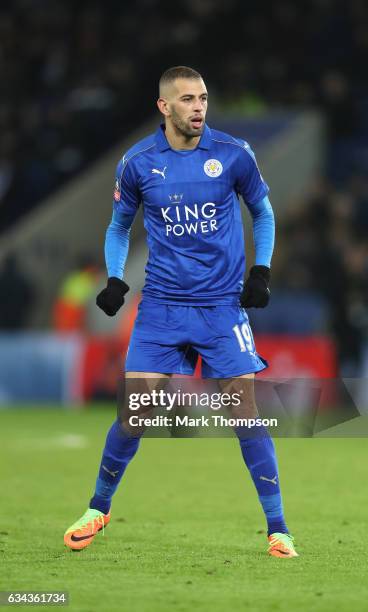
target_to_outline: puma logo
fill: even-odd
[[[102,465],[102,469],[104,470],[108,473],[114,478],[115,478],[118,473],[118,470],[114,471],[110,471],[105,465]]]
[[[277,484],[276,479],[277,479],[277,475],[274,476],[276,477],[269,479],[271,478],[263,477],[265,476],[260,476],[260,480],[267,481],[273,483],[275,485]]]
[[[162,169],[164,170],[160,170],[155,168],[152,169],[152,174],[160,174],[165,180],[165,173],[167,166],[166,166]]]

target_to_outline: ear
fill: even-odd
[[[160,97],[157,101],[157,105],[160,112],[166,117],[170,115],[170,112],[168,106],[168,101],[165,99]]]

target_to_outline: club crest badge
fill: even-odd
[[[223,170],[223,167],[220,161],[215,159],[210,159],[205,162],[204,167],[204,172],[205,172],[207,176],[214,178],[220,176]]]

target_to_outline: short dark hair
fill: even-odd
[[[185,66],[176,66],[168,69],[161,75],[159,82],[159,88],[171,83],[180,78],[189,79],[202,79],[202,77],[199,72],[198,72],[192,68]]]

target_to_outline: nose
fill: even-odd
[[[195,99],[195,101],[193,109],[196,112],[202,112],[205,107],[205,102],[203,99],[199,98],[197,99]]]

